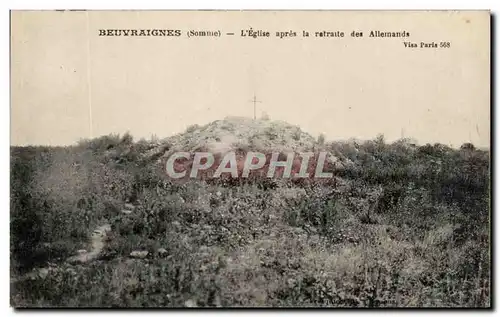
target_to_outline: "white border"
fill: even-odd
[[[70,4],[66,1],[61,0],[57,1],[52,0],[41,3],[36,1],[12,1],[11,9],[124,9],[237,9],[291,9],[289,10],[306,9],[368,10],[381,9],[389,10],[402,9],[407,10],[414,9],[421,10],[480,9],[488,9],[494,7],[495,0],[477,0],[469,2],[461,1],[446,1],[428,0],[416,1],[412,3],[391,0],[374,2],[367,0],[363,1],[359,0],[355,0],[342,2],[333,2],[314,0],[303,1],[293,0],[283,1],[269,0],[237,1],[218,1],[214,0],[210,1],[198,1],[188,0],[173,2],[167,4],[156,1],[147,0],[135,1],[126,0],[120,1],[74,1]]]
[[[114,1],[97,0],[75,1],[45,1],[41,3],[35,0],[29,1],[2,1],[2,8],[0,16],[2,23],[2,28],[0,33],[2,46],[0,68],[2,93],[2,105],[0,109],[0,139],[2,143],[0,159],[0,174],[2,178],[0,197],[3,209],[1,215],[1,251],[3,264],[0,276],[2,316],[14,314],[9,303],[9,273],[7,269],[9,265],[9,212],[9,164],[10,124],[9,79],[9,9],[33,9],[37,10],[70,9],[167,9],[171,10],[178,9],[216,9],[229,10],[252,9],[285,9],[289,10],[308,9],[367,10],[450,10],[480,10],[489,9],[496,14],[496,24],[498,25],[498,15],[500,11],[500,0],[452,1],[422,0],[411,3],[391,0],[374,2],[369,0],[347,1],[340,3],[314,0],[302,1],[291,0],[282,2],[270,0],[226,1],[201,1],[186,0],[167,4],[155,1],[143,0],[135,2],[130,0]],[[62,314],[88,314],[94,316],[103,316],[107,311],[93,311],[75,312],[61,311]],[[169,311],[168,314],[176,315],[181,313],[189,315],[199,313],[186,311],[180,312]],[[259,311],[258,313],[269,315],[276,315],[283,312],[273,311]],[[313,311],[287,311],[286,315],[300,313],[309,314]],[[347,315],[353,312],[332,310],[335,315]],[[399,315],[402,311],[389,311],[382,312],[388,315]],[[439,311],[419,311],[427,315],[436,315]],[[498,306],[498,287],[494,287],[496,291],[494,301]],[[208,315],[224,312],[220,311],[215,312],[203,311],[202,313]],[[495,228],[499,228],[499,215],[495,219]],[[495,277],[499,274],[497,262],[495,262]],[[495,238],[495,254],[498,254],[498,243]],[[258,311],[240,311],[245,314],[254,314]],[[456,310],[444,313],[450,315],[460,313]],[[499,92],[499,84],[496,80],[494,90]],[[38,312],[39,315],[47,315],[53,312]],[[498,139],[494,137],[496,149],[498,149]],[[119,314],[130,314],[134,311],[126,312],[120,311]],[[498,42],[498,32],[495,32],[495,42]],[[498,123],[498,110],[494,120]],[[154,310],[145,314],[154,315]],[[232,315],[235,311],[225,311]],[[495,159],[495,166],[500,163]],[[496,187],[495,194],[500,190]],[[464,311],[468,315],[472,312]],[[410,314],[420,313],[415,311]]]

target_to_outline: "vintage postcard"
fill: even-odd
[[[106,11],[11,11],[11,111],[10,300],[12,307],[248,307],[409,308],[432,307],[491,308],[490,201],[490,11]]]

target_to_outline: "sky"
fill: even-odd
[[[454,146],[467,142],[480,146],[490,146],[490,16],[486,11],[466,12],[340,12],[322,11],[294,12],[148,11],[32,12],[14,11],[11,15],[11,145],[70,145],[81,139],[129,131],[135,138],[166,137],[183,131],[191,124],[204,124],[230,116],[253,116],[252,97],[257,96],[257,116],[265,112],[273,120],[283,120],[300,127],[314,136],[324,133],[328,140],[356,138],[370,139],[381,133],[389,141],[405,137],[413,138],[421,144],[438,142]],[[99,29],[150,29],[181,29],[182,37],[99,37]],[[410,38],[367,38],[370,30],[410,32]],[[450,42],[450,48],[406,48],[405,42]],[[185,34],[189,31],[221,30],[223,37],[188,38]],[[271,38],[240,37],[240,31],[250,29],[270,31]],[[316,31],[345,31],[345,38],[320,38],[313,36]],[[297,37],[278,39],[273,33],[291,31],[297,32]],[[351,38],[351,31],[364,32],[364,38]],[[310,31],[311,37],[302,38],[302,30]]]

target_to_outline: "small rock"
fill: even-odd
[[[197,307],[196,301],[192,299],[188,299],[190,300],[187,300],[184,304],[185,307]]]
[[[159,248],[157,251],[157,253],[161,256],[165,256],[168,252],[165,248]]]
[[[121,211],[123,214],[127,214],[127,215],[132,213],[134,211],[125,209]]]
[[[81,250],[77,250],[77,253],[81,255],[84,254],[88,253],[87,252],[87,250],[83,249],[79,249]]]
[[[40,270],[39,268],[38,275],[39,277],[43,279],[44,278],[48,275],[49,271],[47,268],[41,268]]]
[[[136,258],[144,259],[148,254],[150,252],[146,251],[132,251],[130,254],[131,257]]]
[[[101,228],[103,231],[104,232],[110,232],[111,230],[111,225],[109,224],[104,224],[106,225],[102,225]]]
[[[129,203],[127,203],[124,205],[126,209],[130,210],[134,210],[135,208],[135,206]]]

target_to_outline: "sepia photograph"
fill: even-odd
[[[11,10],[10,15],[10,306],[16,309],[29,308],[478,308],[492,308],[491,264],[491,15],[489,11],[284,11],[260,10],[226,11],[56,10],[48,11]]]

